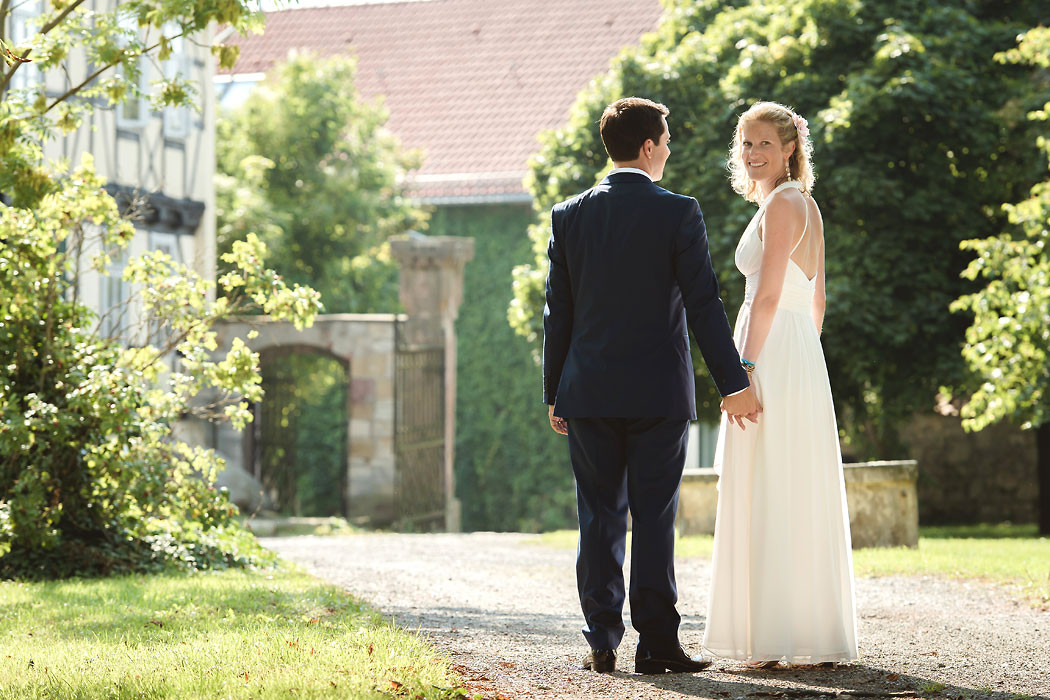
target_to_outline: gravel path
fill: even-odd
[[[477,533],[459,534],[265,538],[265,546],[364,599],[408,629],[418,630],[455,664],[469,685],[489,698],[700,698],[809,697],[991,698],[1050,697],[1050,613],[1031,609],[994,585],[929,577],[858,578],[857,589],[861,661],[835,670],[798,668],[757,671],[738,662],[719,661],[702,674],[633,675],[633,649],[637,639],[625,616],[628,631],[620,648],[617,673],[605,675],[577,670],[586,647],[575,588],[574,552],[543,547],[533,535]],[[708,559],[692,558],[677,561],[683,643],[694,653],[699,653],[710,572]]]

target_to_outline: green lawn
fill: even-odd
[[[1035,526],[995,525],[921,527],[918,548],[867,548],[854,550],[854,568],[857,575],[865,576],[902,575],[938,575],[955,578],[986,579],[1015,587],[1023,596],[1037,605],[1050,605],[1050,538],[1038,537]],[[714,538],[708,535],[679,537],[676,547],[676,555],[682,557],[710,557]],[[575,549],[578,535],[575,531],[558,531],[539,535],[536,542],[542,545],[565,549]]]
[[[1039,605],[1050,605],[1050,538],[1038,537],[1035,526],[994,525],[921,527],[918,548],[871,548],[854,550],[854,568],[858,575],[876,576],[898,574],[906,575],[933,574],[956,578],[987,579],[1016,587],[1027,598]]]
[[[0,582],[0,696],[6,700],[56,698],[67,700],[238,698],[453,698],[465,694],[445,663],[419,638],[391,625],[338,589],[290,568],[262,572],[234,571],[40,583]]]

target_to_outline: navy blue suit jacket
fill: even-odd
[[[659,188],[641,173],[615,173],[595,187],[553,207],[544,317],[543,377],[544,403],[555,405],[555,414],[561,417],[655,417],[695,419],[695,389],[686,318],[719,391],[724,396],[746,388],[749,383],[739,359],[711,263],[703,218],[697,200]]]

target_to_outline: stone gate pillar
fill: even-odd
[[[463,294],[463,272],[465,264],[474,257],[474,239],[464,237],[428,237],[413,231],[407,235],[391,239],[392,254],[400,265],[400,300],[409,316],[403,327],[403,339],[412,344],[443,343],[445,364],[444,388],[445,398],[444,471],[446,515],[445,520],[446,529],[451,532],[460,531],[460,505],[454,490],[454,466],[457,359],[455,325]]]

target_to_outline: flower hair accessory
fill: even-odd
[[[809,136],[808,121],[800,115],[792,113],[792,120],[800,137],[805,138]]]

